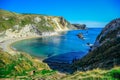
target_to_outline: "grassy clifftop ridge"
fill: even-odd
[[[23,37],[27,36],[31,36],[33,33],[33,36],[37,35],[37,36],[41,35],[45,35],[42,33],[47,32],[50,34],[50,32],[54,32],[67,30],[72,29],[77,29],[62,17],[56,16],[48,16],[44,15],[32,14],[20,14],[13,12],[6,11],[4,10],[0,10],[0,32],[6,35],[10,34],[13,35],[15,34],[20,37],[25,36]],[[12,36],[15,37],[17,36]]]

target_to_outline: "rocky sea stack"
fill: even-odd
[[[89,54],[87,55],[81,59],[73,63],[74,67],[73,65],[74,69],[84,70],[88,70],[92,69],[99,68],[109,69],[115,66],[116,66],[120,65],[120,18],[119,18],[117,19],[116,19],[112,21],[108,24],[105,27],[99,35],[96,40],[93,46],[92,45],[92,49],[91,52],[87,53]]]
[[[81,30],[87,29],[86,25],[84,24],[71,24],[78,29],[83,29]]]

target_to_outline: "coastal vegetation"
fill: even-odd
[[[18,38],[25,37],[36,37],[45,36],[56,35],[60,32],[58,31],[64,31],[73,29],[77,29],[66,20],[62,17],[56,16],[40,15],[36,14],[21,14],[13,12],[2,10],[0,10],[0,34],[2,37],[3,38],[16,38],[20,37]]]
[[[47,78],[56,76],[57,78],[57,75],[61,75],[57,73],[59,72],[50,69],[47,64],[44,63],[38,59],[34,57],[32,57],[26,53],[19,52],[14,55],[11,54],[3,51],[4,50],[0,49],[0,78],[4,79],[7,78],[13,79],[11,78],[20,79],[33,79],[38,77],[39,78]]]
[[[74,74],[68,75],[62,78],[64,80],[119,80],[120,78],[120,67],[115,67],[109,70],[107,70],[99,69],[99,68],[91,70],[85,71],[76,71]]]
[[[60,73],[58,72],[50,69],[47,65],[47,64],[44,63],[37,59],[33,57],[32,57],[26,53],[16,53],[16,55],[12,55],[8,53],[1,50],[0,51],[0,78],[3,79],[9,78],[10,79],[30,79],[28,80],[37,79],[54,80],[89,80],[87,79],[96,80],[96,79],[103,80],[119,80],[120,78],[120,67],[114,66],[115,67],[109,70],[103,70],[98,68],[96,69],[85,71],[77,71],[72,74],[64,75],[66,74]]]
[[[91,52],[90,52],[85,56],[81,59],[76,60],[69,66],[67,66],[68,69],[74,71],[72,74],[65,73],[61,73],[55,70],[50,69],[48,65],[38,58],[29,55],[29,54],[22,52],[14,52],[14,54],[4,50],[0,47],[0,79],[22,79],[31,80],[35,79],[46,80],[120,80],[120,20],[119,18],[112,21],[103,29],[101,33],[97,38],[94,44],[91,48]],[[50,16],[34,14],[20,14],[12,12],[1,10],[0,11],[0,39],[6,38],[5,39],[5,40],[0,41],[0,43],[2,43],[6,40],[8,40],[12,38],[19,38],[31,36],[31,35],[36,37],[33,33],[40,36],[43,32],[50,32],[54,31],[55,32],[59,31],[63,31],[71,29],[76,29],[75,27],[68,22],[62,17]],[[10,35],[14,32],[14,36]]]

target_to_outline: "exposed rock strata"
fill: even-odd
[[[20,14],[7,11],[1,10],[0,11],[0,34],[4,32],[4,34],[2,34],[2,36],[10,38],[26,37],[44,36],[55,35],[59,34],[58,33],[58,31],[64,31],[72,29],[77,29],[62,17],[54,16],[47,16],[43,15],[31,14]]]

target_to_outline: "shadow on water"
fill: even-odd
[[[68,52],[70,53],[66,53],[53,56],[49,57],[48,58],[43,60],[43,62],[47,63],[51,69],[56,70],[63,73],[73,73],[73,70],[71,69],[70,68],[71,63],[75,60],[79,59],[86,55],[86,53],[84,52]]]

